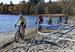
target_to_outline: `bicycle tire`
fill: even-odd
[[[20,37],[19,36],[19,32],[16,32],[15,35],[15,42],[19,42],[18,41]]]
[[[24,39],[24,33],[20,33],[20,36],[23,41]]]

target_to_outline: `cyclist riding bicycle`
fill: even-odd
[[[19,22],[20,27],[22,27],[22,32],[25,33],[26,23],[26,19],[21,15],[19,19],[17,21],[15,25],[16,26]]]

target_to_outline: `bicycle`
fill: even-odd
[[[20,38],[23,40],[24,40],[24,33],[22,31],[22,26],[20,26],[16,25],[17,28],[18,26],[18,29],[15,34],[15,40],[17,43]]]

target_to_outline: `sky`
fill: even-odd
[[[21,1],[23,1],[23,0],[0,0],[0,4],[2,1],[5,5],[5,3],[10,4],[10,1],[11,1],[15,4],[17,4]],[[48,2],[50,0],[45,0],[45,2]],[[54,1],[58,1],[56,0],[51,0]],[[29,0],[24,0],[26,1],[27,1]]]

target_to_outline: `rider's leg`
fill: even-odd
[[[25,29],[23,25],[22,27],[22,29],[21,34],[22,32],[21,37],[23,41],[24,39],[25,33]]]
[[[22,31],[25,35],[25,30],[26,26],[25,24],[22,28]]]
[[[22,30],[23,34],[25,34],[25,30],[24,26]]]

